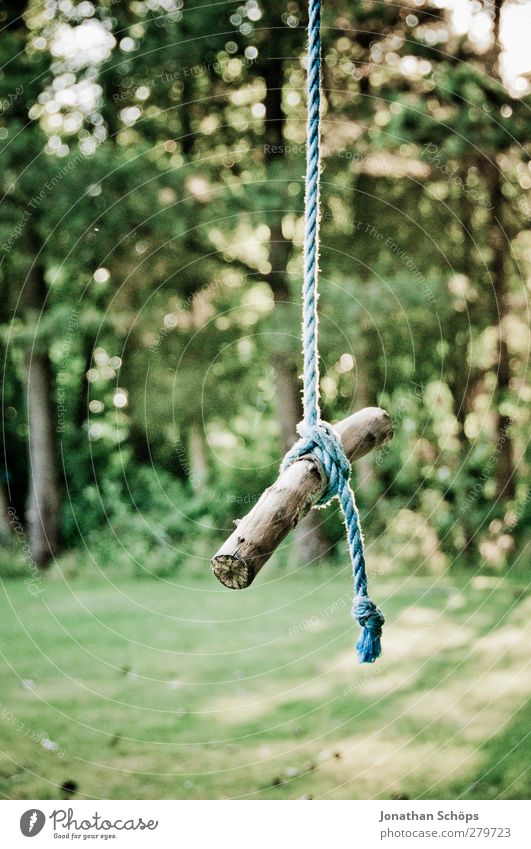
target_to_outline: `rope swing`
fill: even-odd
[[[317,311],[320,201],[320,101],[321,45],[320,32],[321,0],[309,0],[309,26],[307,85],[308,109],[306,162],[303,304],[302,338],[304,362],[303,381],[303,403],[304,417],[297,428],[300,439],[284,458],[281,469],[285,470],[292,463],[304,456],[314,455],[326,474],[328,485],[316,506],[326,506],[335,496],[339,500],[345,519],[348,544],[352,564],[355,595],[352,612],[362,629],[356,646],[361,663],[372,663],[379,657],[381,650],[380,640],[384,618],[382,612],[369,597],[365,563],[364,544],[354,494],[350,486],[351,465],[343,449],[340,438],[330,424],[321,420],[319,389],[318,317]]]

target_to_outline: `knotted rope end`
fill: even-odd
[[[357,595],[355,599],[352,612],[354,617],[360,625],[362,630],[356,645],[357,650],[360,663],[373,663],[381,655],[381,643],[380,639],[385,618],[382,612],[369,597]]]

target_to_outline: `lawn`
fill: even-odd
[[[529,795],[528,685],[530,600],[517,580],[477,577],[379,577],[373,581],[373,593],[385,611],[384,654],[376,665],[358,666],[352,647],[358,629],[350,620],[350,583],[347,568],[336,574],[331,568],[286,574],[272,568],[247,591],[233,592],[220,587],[208,572],[188,574],[185,568],[172,580],[136,580],[101,576],[66,581],[59,573],[43,582],[39,596],[32,596],[21,580],[4,581],[2,590],[0,638],[3,657],[0,674],[0,792],[6,798],[336,798],[522,798]]]

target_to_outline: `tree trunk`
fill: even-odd
[[[52,387],[50,363],[46,352],[33,352],[27,359],[28,442],[30,483],[30,489],[27,518],[29,543],[33,560],[39,568],[46,568],[56,552],[58,547],[58,516],[60,503],[55,443],[54,420],[51,404]]]
[[[458,437],[460,448],[460,466],[464,469],[470,450],[470,444],[465,431],[466,419],[471,410],[471,400],[475,383],[478,378],[478,373],[472,374],[472,367],[469,353],[470,335],[470,323],[474,324],[474,306],[468,301],[466,310],[454,312],[452,318],[452,334],[454,341],[449,353],[450,380],[449,385],[452,395],[454,412],[458,425]],[[461,271],[468,280],[474,279],[473,248],[473,227],[471,202],[459,188],[458,209],[461,222],[463,243],[461,261]],[[474,553],[474,529],[467,501],[469,493],[466,476],[460,476],[458,481],[459,491],[459,503],[463,541],[461,552],[465,557],[471,558]],[[468,162],[461,167],[461,179],[466,185]],[[460,483],[464,478],[464,486]]]
[[[358,338],[355,355],[356,367],[355,375],[356,379],[355,388],[355,405],[357,409],[363,409],[374,403],[376,399],[371,397],[369,389],[367,355],[365,350],[366,340],[369,337],[363,324],[359,329]],[[362,173],[356,176],[354,184],[353,203],[353,221],[361,220],[360,216],[363,215],[363,205],[365,194],[371,196],[374,191],[374,184],[369,175]],[[356,464],[356,473],[357,481],[362,485],[369,486],[375,483],[376,477],[373,458],[365,454]],[[360,83],[360,91],[361,83],[365,80],[365,76]],[[367,86],[369,80],[367,75]]]
[[[506,337],[506,324],[505,319],[508,313],[508,292],[506,266],[507,237],[503,226],[503,200],[500,171],[495,162],[488,162],[484,165],[492,208],[491,231],[491,245],[493,252],[493,259],[490,270],[493,299],[493,320],[498,329],[498,354],[497,358],[495,411],[496,457],[495,473],[498,499],[514,498],[515,490],[515,471],[513,461],[513,450],[510,432],[511,419],[499,409],[508,396],[510,381],[510,359]]]
[[[296,426],[302,417],[301,397],[296,365],[292,355],[280,346],[271,353],[277,391],[277,412],[284,453],[292,446],[297,437]],[[268,170],[274,170],[282,153],[272,153],[274,149],[282,152],[284,141],[284,127],[285,119],[281,102],[282,97],[283,63],[279,57],[268,61],[264,68],[267,89],[266,98],[265,159]],[[282,201],[278,209],[270,212],[268,222],[271,232],[269,254],[271,270],[266,278],[273,292],[276,316],[291,315],[289,305],[292,297],[288,283],[288,265],[292,244],[282,234]],[[303,562],[310,563],[319,560],[328,550],[319,513],[313,511],[297,527],[294,535],[298,558]]]
[[[295,367],[286,354],[274,350],[271,356],[275,377],[276,391],[276,408],[277,418],[280,430],[283,454],[293,445],[297,438],[296,426],[301,417],[300,402],[295,389],[298,380]]]
[[[53,389],[49,356],[34,336],[33,345],[26,353],[24,365],[27,400],[28,432],[28,461],[29,489],[26,514],[28,536],[33,560],[38,567],[45,568],[57,549],[58,532],[59,493],[55,433],[55,420],[52,409]],[[28,111],[40,92],[43,77],[48,71],[48,60],[43,50],[40,57],[26,55],[24,48],[33,35],[26,25],[25,14],[32,6],[31,1],[14,3],[10,1],[2,4],[2,39],[11,34],[12,61],[16,63],[23,96],[15,98],[9,113],[14,127],[26,125]],[[4,266],[4,272],[12,276],[13,288],[17,287],[21,278],[20,269],[26,262],[30,269],[22,284],[21,311],[27,330],[35,330],[46,303],[46,285],[42,263],[38,258],[42,245],[33,216],[24,228],[24,236],[18,244],[13,265],[8,260]],[[42,152],[43,141],[35,134],[35,130],[30,130],[23,154],[24,160],[18,161],[17,172],[23,174],[27,165]],[[23,208],[26,204],[25,194],[17,181],[17,189],[11,195],[12,201]]]
[[[58,549],[58,534],[60,501],[58,467],[56,445],[56,424],[52,406],[53,392],[52,370],[47,350],[41,342],[33,336],[33,348],[28,351],[25,358],[28,428],[29,495],[26,515],[30,548],[33,560],[39,568],[46,568]],[[39,261],[32,259],[33,265],[24,282],[24,318],[29,327],[36,328],[45,308],[47,291],[43,268]],[[30,233],[28,244],[35,245]],[[33,256],[37,256],[38,252],[34,247]]]
[[[202,491],[208,480],[208,467],[204,434],[201,426],[194,423],[188,427],[188,453],[190,480],[193,490],[197,493]]]
[[[497,497],[501,500],[515,496],[515,470],[513,460],[513,447],[510,433],[511,419],[500,410],[508,395],[510,383],[510,358],[506,338],[506,324],[505,319],[509,311],[506,260],[508,241],[504,225],[504,200],[502,190],[501,172],[493,152],[489,157],[484,159],[482,163],[490,198],[491,210],[490,243],[493,251],[493,260],[490,267],[491,281],[493,296],[493,323],[498,327],[498,347],[495,406],[496,462],[495,470]],[[503,0],[495,0],[493,10],[494,43],[486,62],[487,69],[492,76],[500,78],[500,23]]]
[[[8,503],[5,495],[3,483],[0,482],[0,544],[8,541],[11,535],[12,529],[8,517]]]
[[[356,372],[355,403],[356,409],[362,409],[370,406],[371,402],[367,377],[368,372],[366,356],[364,349],[364,334],[361,327],[358,349],[356,356]],[[356,479],[360,486],[369,486],[375,483],[376,477],[374,467],[374,462],[368,454],[364,454],[357,462],[356,467]]]
[[[272,352],[272,363],[274,370],[277,393],[277,413],[282,442],[283,454],[292,446],[297,438],[296,426],[302,417],[301,397],[296,366],[289,352],[277,349]],[[269,257],[272,269],[268,277],[273,292],[277,316],[284,312],[290,315],[289,304],[290,293],[287,283],[287,266],[291,245],[283,237],[279,223],[276,229],[272,230]],[[301,562],[308,563],[316,562],[327,553],[327,545],[323,530],[323,518],[317,511],[311,511],[294,531],[294,539],[298,558]]]

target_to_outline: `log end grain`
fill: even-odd
[[[213,573],[220,583],[230,589],[243,589],[250,586],[255,576],[255,571],[251,564],[250,564],[236,554],[228,555],[218,554],[212,559],[211,564]]]

